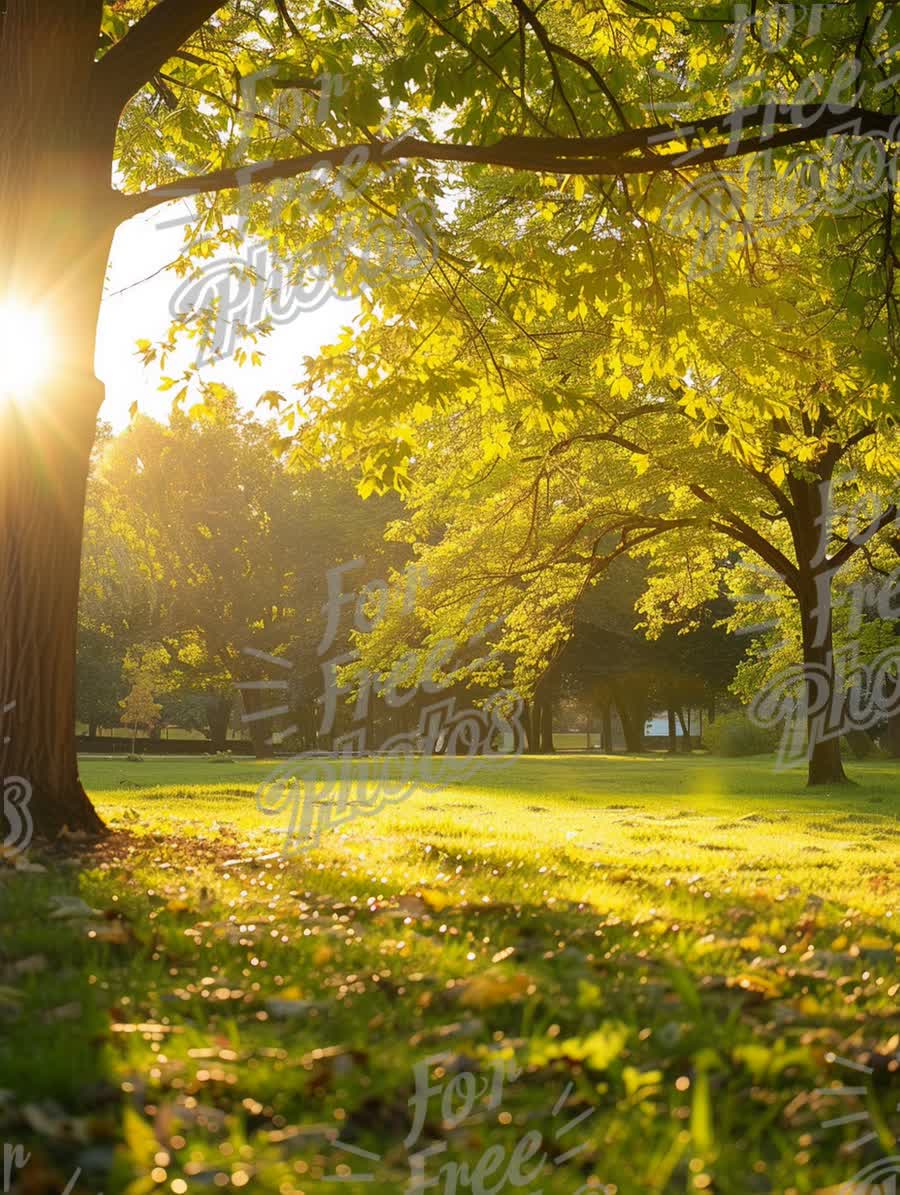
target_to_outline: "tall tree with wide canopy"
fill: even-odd
[[[798,104],[774,103],[757,89],[734,115],[734,89],[715,65],[728,53],[729,29],[719,20],[698,22],[675,7],[613,0],[601,11],[583,0],[556,0],[537,11],[524,0],[485,0],[471,5],[310,0],[110,0],[7,0],[0,18],[0,294],[5,309],[39,308],[52,331],[53,353],[26,404],[5,403],[0,421],[4,457],[0,485],[3,701],[17,703],[2,767],[32,781],[37,833],[52,836],[63,826],[98,829],[100,824],[80,784],[73,740],[76,618],[82,513],[92,438],[103,391],[93,372],[94,337],[108,255],[118,223],[178,196],[198,195],[197,227],[225,244],[236,235],[221,216],[234,208],[234,189],[252,179],[256,187],[330,167],[352,175],[320,203],[303,194],[284,221],[258,207],[249,226],[298,256],[300,274],[340,255],[350,287],[355,273],[327,236],[347,206],[374,207],[390,222],[410,196],[435,194],[434,174],[416,163],[491,165],[550,176],[664,177],[765,150],[781,152],[844,130],[881,141],[889,136],[897,96],[882,55],[894,32],[892,9],[877,23],[857,6],[841,6],[815,38],[765,60],[791,86],[810,69],[826,80],[855,46],[865,46],[862,83],[880,85],[870,105],[853,106],[808,86]],[[345,75],[345,101],[320,118],[312,114],[299,126],[243,111],[239,78],[276,66],[271,83],[316,91],[327,73]],[[360,186],[359,162],[377,167],[404,162],[398,174],[381,173],[376,187]],[[741,68],[749,74],[767,48],[751,36]],[[611,208],[621,212],[633,199],[624,183],[608,191]],[[678,109],[686,130],[657,116]],[[388,119],[378,101],[382,94],[396,107]]]
[[[478,275],[450,286],[438,270],[417,288],[398,286],[382,322],[373,322],[308,363],[308,413],[299,435],[307,450],[326,454],[337,438],[363,471],[363,489],[381,489],[389,480],[411,488],[410,539],[444,592],[425,634],[426,646],[448,632],[451,617],[465,620],[479,585],[487,591],[478,618],[506,618],[501,644],[518,660],[518,682],[527,692],[568,631],[583,589],[624,554],[650,558],[650,587],[641,605],[651,631],[687,619],[722,592],[723,574],[738,554],[755,562],[760,593],[785,602],[797,627],[795,663],[802,663],[809,683],[809,784],[843,782],[839,737],[821,738],[814,721],[824,685],[835,691],[832,596],[835,579],[876,545],[891,553],[900,452],[894,391],[884,372],[885,344],[841,308],[826,259],[810,237],[802,247],[774,241],[755,254],[751,270],[735,269],[716,281],[717,307],[707,279],[671,287],[663,315],[610,293],[626,244],[612,232],[592,250],[589,269],[572,267],[539,213],[476,205],[455,224],[460,253],[476,238],[484,265]],[[367,649],[377,661],[378,636]]]

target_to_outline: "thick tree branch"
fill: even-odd
[[[693,494],[703,502],[712,506],[717,512],[718,518],[711,519],[711,526],[741,543],[752,551],[779,574],[792,591],[796,592],[800,579],[798,570],[785,555],[736,514],[725,507],[697,483],[688,487]]]
[[[550,456],[557,455],[576,443],[588,443],[607,442],[612,443],[638,455],[648,455],[648,449],[634,441],[610,431],[611,432],[601,432],[577,434],[555,444],[549,451]]]
[[[877,428],[873,425],[866,425],[851,435],[840,449],[837,459],[841,459],[847,452],[863,440],[875,434]]]
[[[120,109],[172,58],[176,56],[185,42],[223,5],[224,0],[159,0],[155,7],[106,53],[96,66],[98,85],[103,94]]]
[[[892,504],[859,535],[848,541],[834,556],[829,558],[825,565],[825,572],[836,572],[879,532],[892,523],[897,521],[898,515],[898,507]]]
[[[491,165],[516,170],[559,174],[610,175],[649,174],[700,166],[728,158],[815,141],[838,132],[884,140],[900,134],[891,128],[898,117],[855,108],[784,105],[769,110],[762,106],[703,120],[689,126],[659,125],[596,138],[508,137],[487,146],[424,141],[410,136],[393,142],[374,142],[327,149],[299,157],[259,163],[185,179],[123,199],[129,216],[174,199],[235,189],[250,182],[264,182],[295,177],[324,166],[338,166],[354,159],[376,165],[403,159]],[[652,152],[654,146],[670,140],[693,141],[702,132],[721,133],[761,126],[765,122],[793,126],[781,130],[743,138],[738,136],[694,151],[663,154]],[[632,157],[632,150],[648,151]]]
[[[608,569],[611,564],[621,556],[627,554],[640,544],[663,535],[676,528],[698,525],[699,520],[692,518],[677,519],[639,520],[621,528],[619,543],[613,550],[601,556],[596,556],[596,549],[599,541],[595,541],[593,554],[588,562],[590,566],[587,579],[592,579]],[[629,531],[640,531],[634,538],[629,538]]]

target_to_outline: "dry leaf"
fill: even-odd
[[[459,1002],[466,1007],[481,1009],[490,1007],[521,998],[528,992],[531,982],[529,976],[520,972],[508,977],[488,972],[468,980],[457,990]]]

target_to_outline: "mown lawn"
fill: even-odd
[[[809,795],[798,775],[777,774],[768,761],[570,756],[521,760],[466,776],[449,760],[442,784],[347,825],[309,853],[281,858],[284,816],[260,812],[253,793],[272,765],[201,760],[84,761],[86,783],[116,835],[96,851],[74,841],[70,860],[30,856],[44,871],[0,865],[0,1140],[31,1149],[27,1194],[57,1191],[81,1168],[73,1190],[86,1192],[321,1191],[406,1191],[419,1149],[436,1149],[422,1164],[428,1191],[617,1192],[811,1192],[845,1183],[864,1167],[899,1152],[898,892],[900,767],[877,763],[854,766],[855,788]],[[415,1102],[417,1064],[434,1093]]]

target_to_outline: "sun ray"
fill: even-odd
[[[8,299],[0,302],[0,334],[3,338],[3,352],[0,364],[0,397],[19,402],[29,398],[48,376],[53,354],[53,345],[48,322],[39,309]]]

